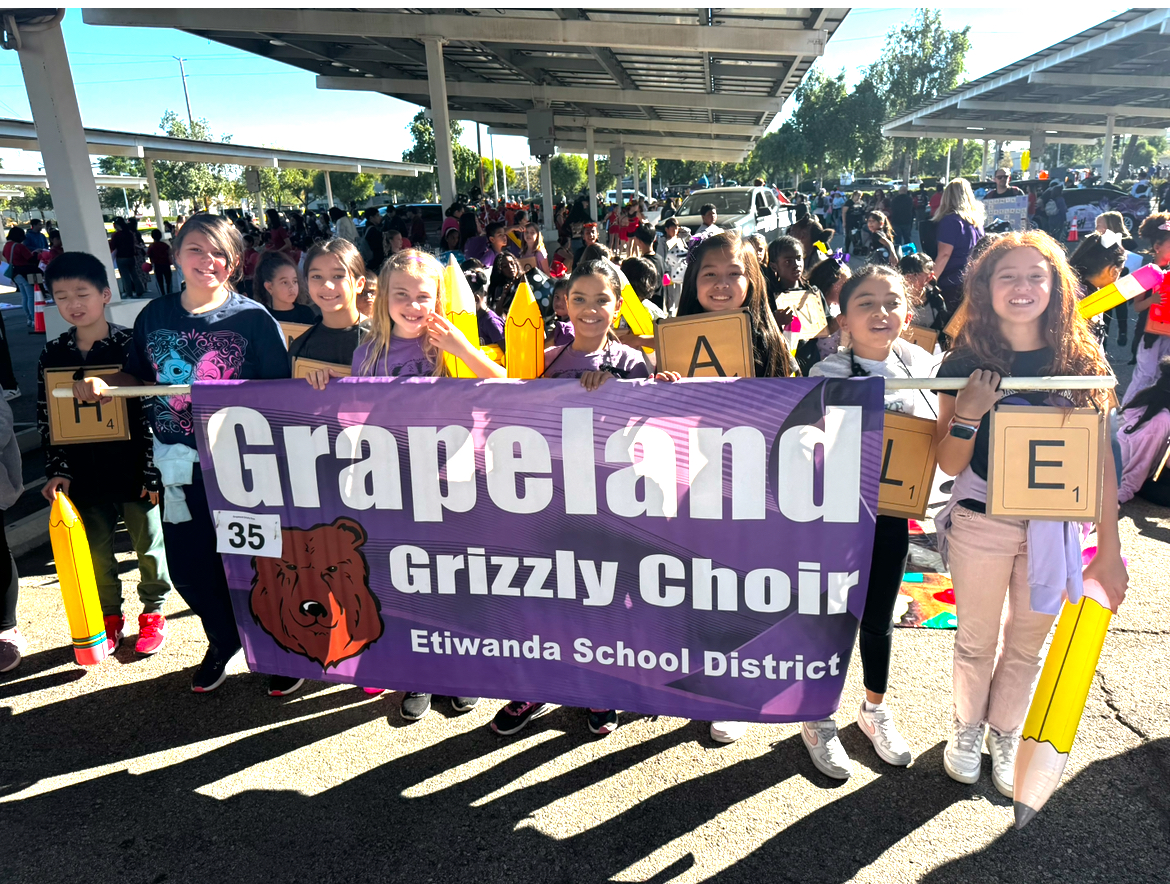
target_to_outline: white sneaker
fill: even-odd
[[[1014,771],[1016,756],[1020,738],[1018,732],[1002,733],[989,725],[986,740],[992,762],[992,775],[993,783],[1001,794],[1010,799],[1014,797]]]
[[[712,721],[710,727],[710,736],[713,741],[725,744],[735,742],[745,734],[749,726],[749,722],[735,721]]]
[[[22,396],[22,392],[18,387],[11,389],[5,389],[3,392],[4,399],[7,401],[12,401]]]
[[[975,784],[981,775],[982,748],[985,724],[968,725],[954,718],[954,734],[945,747],[943,757],[945,772],[953,779],[964,784]]]
[[[803,722],[801,729],[801,736],[815,767],[825,775],[835,779],[845,780],[851,776],[852,770],[851,762],[838,737],[836,722],[832,718],[814,722]]]
[[[0,673],[5,673],[14,670],[20,663],[27,648],[27,641],[16,628],[0,633]]]
[[[867,711],[864,699],[860,706],[857,720],[861,730],[871,741],[877,753],[886,763],[896,766],[908,766],[912,760],[912,755],[908,744],[898,731],[893,720],[892,712],[883,704],[872,711]]]

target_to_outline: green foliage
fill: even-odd
[[[659,159],[655,161],[657,165],[657,177],[667,184],[680,185],[689,185],[700,178],[709,169],[710,163],[702,161],[668,160]],[[770,135],[761,140],[761,145]]]
[[[478,170],[480,159],[476,152],[459,143],[463,128],[459,121],[452,119],[450,125],[453,159],[457,191],[465,193],[478,184]],[[402,161],[436,166],[437,159],[433,123],[426,115],[426,111],[420,110],[411,121],[410,130],[414,145],[402,154]],[[437,171],[430,174],[421,174],[416,178],[396,178],[390,189],[404,194],[408,202],[437,201],[439,192]],[[445,199],[451,200],[450,195],[443,195]]]
[[[131,213],[136,214],[149,203],[149,191],[133,188],[103,187],[98,187],[99,204],[104,208],[116,211],[123,210],[128,206]],[[100,173],[107,175],[123,175],[137,177],[145,177],[145,165],[142,159],[130,157],[108,156],[98,158],[97,166]]]
[[[792,123],[803,139],[805,162],[813,170],[824,176],[832,167],[851,165],[850,149],[853,142],[853,125],[848,115],[847,104],[848,95],[843,71],[831,78],[814,65],[794,93],[798,105],[792,117]]]
[[[157,160],[154,165],[160,196],[170,201],[185,200],[208,209],[212,201],[230,188],[228,167],[222,164],[165,161]],[[193,127],[173,111],[166,110],[158,127],[169,137],[214,142],[209,122],[205,119],[196,120]],[[219,139],[220,143],[230,143],[231,135],[224,135]]]
[[[335,203],[348,208],[352,204],[363,204],[375,194],[375,185],[379,179],[373,175],[361,173],[332,172],[329,177]],[[323,196],[326,192],[323,172],[316,172],[313,179],[312,190],[316,195]],[[396,185],[405,181],[412,181],[416,179],[394,176],[383,179],[387,189],[391,189],[391,180]]]
[[[40,188],[22,187],[23,197],[12,198],[9,202],[12,208],[21,213],[43,212],[53,208],[52,198],[47,188]]]
[[[550,158],[550,172],[554,194],[563,194],[570,200],[587,187],[587,157],[569,154],[556,154]]]

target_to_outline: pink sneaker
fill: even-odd
[[[104,624],[107,641],[106,643],[107,655],[113,655],[117,649],[124,636],[124,631],[125,620],[123,616],[117,615],[104,616]]]
[[[139,633],[135,649],[139,655],[147,656],[155,654],[164,645],[166,634],[166,619],[161,613],[143,613],[138,616]]]
[[[364,687],[363,690],[367,694],[376,696],[384,693],[384,689],[369,687]]]

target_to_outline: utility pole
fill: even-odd
[[[184,93],[189,122],[189,137],[195,139],[195,130],[189,97],[184,63],[186,59],[176,56],[171,56],[179,62]]]

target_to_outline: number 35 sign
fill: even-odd
[[[280,515],[257,514],[220,510],[214,510],[214,517],[217,540],[217,553],[270,557],[279,557],[282,553],[282,536]]]

